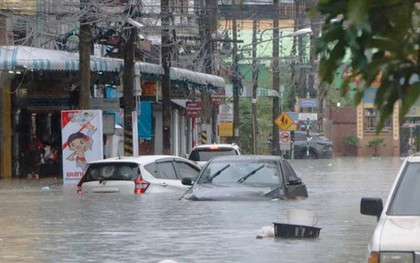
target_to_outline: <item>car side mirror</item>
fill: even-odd
[[[378,221],[379,219],[383,209],[383,204],[382,199],[378,198],[367,198],[365,197],[361,199],[360,211],[362,215],[369,215],[376,216],[377,218]]]
[[[191,177],[184,177],[186,178],[182,178],[181,183],[184,185],[190,186],[193,185],[193,181]]]

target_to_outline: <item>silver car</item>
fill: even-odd
[[[235,144],[201,144],[203,145],[198,145],[193,148],[188,156],[188,159],[197,163],[200,167],[204,167],[205,164],[212,158],[216,156],[239,155],[241,155],[241,151],[239,146]]]
[[[420,262],[420,207],[419,203],[420,197],[420,154],[419,153],[405,159],[392,187],[384,207],[381,199],[366,197],[361,199],[361,213],[367,215],[373,215],[377,217],[378,221],[370,243],[368,247],[368,258],[365,262],[374,263],[411,263]]]
[[[185,191],[188,187],[181,183],[182,178],[187,177],[197,177],[200,171],[200,167],[194,163],[182,157],[166,155],[144,155],[146,156],[128,157],[117,157],[91,162],[88,167],[86,172],[79,182],[77,191],[79,194],[84,193],[125,193],[136,194],[175,191]]]

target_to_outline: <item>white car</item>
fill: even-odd
[[[203,145],[198,145],[193,148],[188,156],[188,159],[198,164],[201,168],[212,158],[216,156],[235,155],[241,155],[241,151],[238,145],[234,144],[201,144]]]
[[[411,263],[420,262],[420,164],[420,154],[416,154],[406,158],[394,182],[384,207],[381,198],[362,198],[361,203],[361,213],[367,215],[372,215],[377,216],[378,222],[372,238],[368,248],[368,263]]]
[[[85,174],[79,182],[77,191],[79,194],[84,193],[132,193],[136,194],[175,191],[184,191],[189,188],[181,183],[182,178],[187,177],[197,177],[200,171],[200,167],[194,163],[184,158],[175,156],[165,155],[144,155],[146,156],[128,157],[116,157],[90,162]]]

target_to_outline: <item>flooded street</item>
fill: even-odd
[[[178,199],[181,194],[148,194],[136,196],[112,195],[75,195],[75,186],[62,185],[61,180],[52,178],[36,180],[17,179],[13,180],[0,180],[0,262],[158,262],[164,259],[172,259],[180,263],[200,262],[310,262],[314,263],[327,262],[365,262],[366,248],[376,223],[376,218],[361,215],[359,209],[361,196],[386,197],[403,159],[396,157],[384,157],[379,159],[342,157],[329,160],[295,160],[290,162],[308,187],[309,198],[305,200],[256,202],[200,202],[182,201]],[[286,211],[292,207],[315,211],[318,216],[317,227],[322,228],[318,239],[306,240],[294,240],[275,238],[256,239],[256,231],[275,222],[287,222]]]

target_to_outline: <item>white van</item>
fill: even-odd
[[[420,262],[420,153],[418,153],[406,158],[394,182],[384,207],[381,198],[362,198],[361,203],[361,213],[367,215],[373,215],[378,218],[378,222],[370,243],[368,246],[368,257],[367,262],[372,263],[411,263]]]

